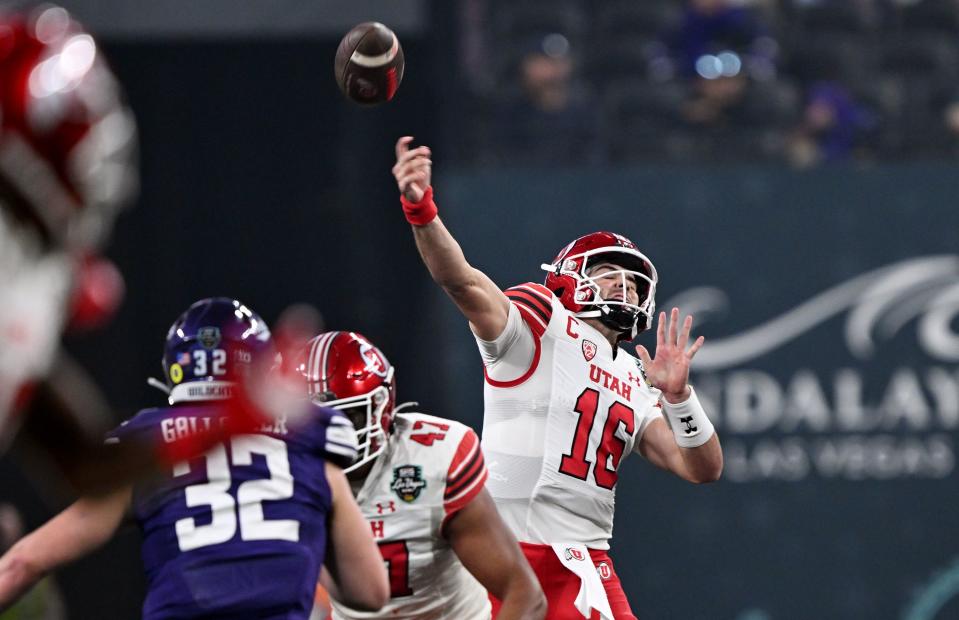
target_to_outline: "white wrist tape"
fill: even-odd
[[[715,430],[698,399],[695,391],[690,385],[690,396],[686,401],[677,404],[669,403],[665,399],[661,400],[664,417],[673,432],[678,446],[686,448],[694,448],[705,444],[713,435]]]

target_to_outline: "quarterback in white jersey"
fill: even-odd
[[[499,517],[485,486],[488,476],[479,440],[473,430],[458,422],[419,413],[396,411],[394,370],[386,358],[368,339],[354,332],[326,332],[311,340],[296,366],[307,379],[309,393],[313,401],[343,411],[353,420],[361,453],[357,463],[345,469],[362,513],[369,523],[388,570],[392,598],[379,612],[361,612],[339,602],[335,585],[323,580],[330,592],[335,620],[382,618],[430,620],[484,620],[492,616],[487,590],[502,601],[501,618],[543,618],[546,601],[512,534]]]
[[[678,308],[659,316],[655,357],[639,346],[637,360],[618,346],[651,326],[657,275],[652,263],[627,238],[607,232],[592,233],[569,243],[549,265],[545,285],[525,284],[504,291],[467,262],[458,244],[439,219],[430,184],[431,154],[427,147],[410,148],[411,137],[403,137],[397,142],[394,174],[400,190],[404,212],[413,229],[415,241],[427,268],[469,321],[484,360],[486,378],[483,447],[490,461],[490,494],[521,544],[550,602],[547,618],[635,618],[607,552],[612,531],[615,487],[622,458],[635,450],[656,465],[694,483],[717,481],[722,471],[722,451],[713,427],[688,382],[690,362],[703,343],[702,336],[689,345],[692,318],[687,316],[680,328]]]
[[[549,544],[555,540],[577,541],[593,549],[608,550],[611,535],[617,470],[623,458],[636,448],[648,425],[661,417],[659,394],[647,385],[638,359],[621,350],[617,353],[601,333],[565,309],[549,288],[529,282],[505,291],[511,302],[507,324],[502,334],[493,341],[478,340],[486,369],[483,445],[490,460],[510,473],[492,478],[488,486],[503,517],[522,541]]]

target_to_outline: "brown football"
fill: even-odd
[[[350,99],[360,104],[376,104],[388,101],[393,98],[402,80],[404,71],[404,55],[398,39],[391,29],[378,22],[364,22],[351,29],[340,42],[335,59],[334,70],[337,83],[342,92]]]

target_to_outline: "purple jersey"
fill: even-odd
[[[133,508],[143,536],[142,555],[148,588],[142,614],[145,620],[173,618],[308,619],[313,604],[314,594],[327,543],[326,530],[332,499],[324,468],[326,460],[345,467],[356,457],[356,437],[351,422],[339,412],[315,406],[314,420],[291,431],[280,421],[258,434],[237,435],[198,458],[176,464],[167,476],[135,489]],[[215,408],[205,405],[189,405],[144,410],[112,433],[114,440],[137,438],[165,442],[219,423]]]

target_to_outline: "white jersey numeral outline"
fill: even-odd
[[[232,478],[225,445],[220,443],[205,454],[207,482],[188,486],[184,490],[187,507],[208,506],[213,516],[209,524],[197,526],[194,518],[186,517],[178,520],[174,525],[180,550],[184,552],[211,545],[223,543],[233,538],[239,525],[241,540],[285,540],[295,542],[299,540],[299,522],[291,519],[265,519],[261,502],[288,499],[294,494],[294,483],[290,468],[286,442],[264,435],[238,435],[231,440],[231,449],[234,466],[251,466],[253,453],[265,455],[270,478],[244,481],[236,490],[236,500],[229,492]],[[181,476],[190,472],[189,462],[181,461],[174,466],[173,476]]]

